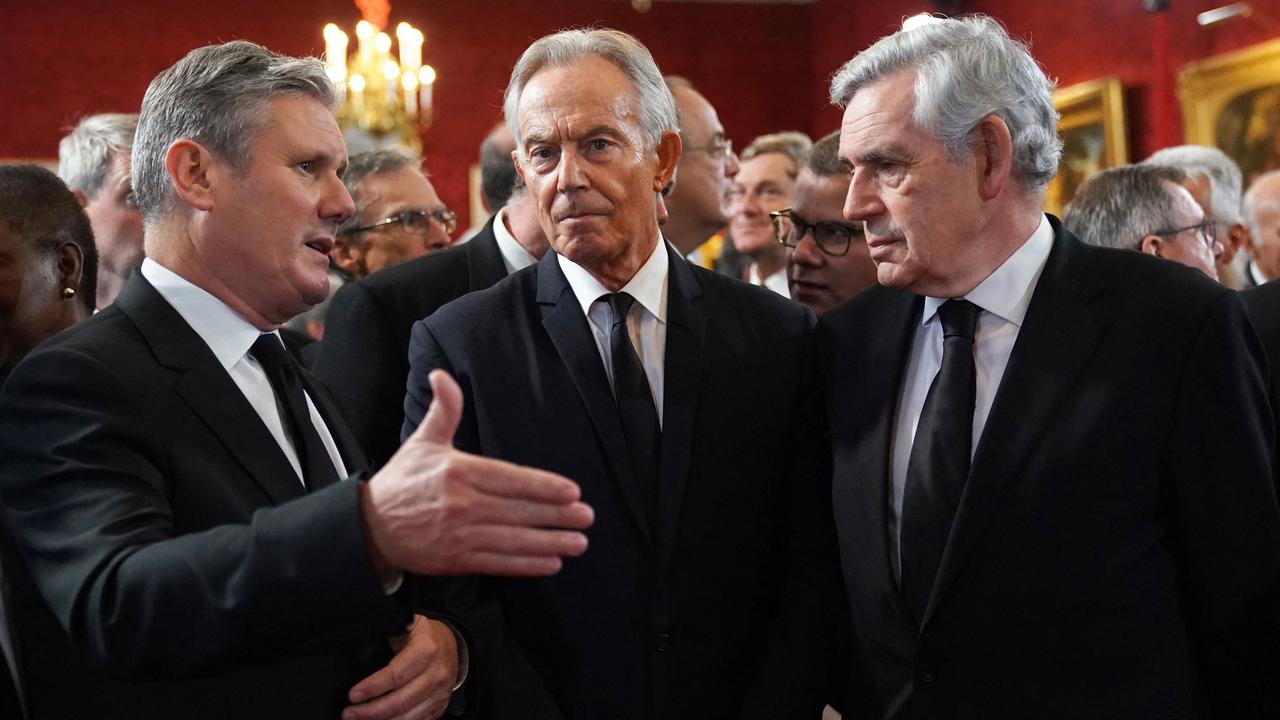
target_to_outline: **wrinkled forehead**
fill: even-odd
[[[517,107],[517,119],[523,141],[527,144],[532,137],[543,141],[568,133],[572,138],[602,126],[619,130],[637,123],[637,94],[630,81],[617,66],[601,58],[589,57],[558,66],[546,66],[534,74],[522,89]]]

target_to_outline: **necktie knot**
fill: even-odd
[[[613,316],[612,324],[625,323],[630,309],[636,300],[629,293],[623,292],[606,294],[603,298],[609,303]]]
[[[975,335],[978,317],[981,309],[969,301],[961,299],[953,299],[945,302],[937,309],[943,328],[944,338],[957,336],[973,340]]]
[[[279,337],[272,333],[263,333],[252,344],[250,352],[266,372],[270,373],[291,363],[292,359]]]

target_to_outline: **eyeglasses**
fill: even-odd
[[[793,214],[792,207],[770,213],[777,242],[792,249],[798,246],[806,234],[812,231],[815,243],[820,251],[828,255],[837,257],[846,255],[850,249],[852,237],[856,234],[861,234],[860,229],[840,223],[830,222],[807,223],[801,218]]]
[[[731,139],[723,139],[721,140],[714,140],[706,146],[698,147],[689,147],[685,148],[685,152],[705,152],[712,155],[722,155],[725,160],[731,159],[733,152],[733,143]]]
[[[1157,231],[1152,234],[1159,236],[1173,236],[1188,231],[1195,231],[1207,247],[1211,250],[1215,244],[1217,231],[1216,229],[1217,223],[1211,219],[1207,219],[1197,224],[1175,229]]]
[[[448,235],[452,235],[457,229],[457,214],[446,207],[440,207],[430,211],[426,211],[418,209],[406,209],[394,215],[366,225],[345,230],[342,234],[349,235],[389,225],[398,223],[405,232],[422,233],[430,229],[430,221],[433,220],[440,224]]]

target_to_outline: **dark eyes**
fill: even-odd
[[[316,164],[314,160],[305,160],[298,163],[297,166],[302,172],[309,174],[315,170]]]

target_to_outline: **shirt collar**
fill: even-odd
[[[979,307],[1021,328],[1034,289],[1052,248],[1054,233],[1046,217],[1042,215],[1040,224],[1029,238],[999,267],[963,298]],[[948,298],[925,297],[922,322],[926,325],[931,322],[937,310]]]
[[[506,209],[505,205],[495,213],[493,228],[495,239],[502,258],[509,274],[534,264],[537,260],[522,246],[518,242],[506,226]]]
[[[662,323],[666,322],[666,304],[664,300],[668,271],[668,253],[665,239],[660,235],[651,255],[631,279],[620,291],[628,293],[642,306]],[[588,271],[562,255],[557,255],[560,266],[584,313],[588,315],[592,304],[610,291],[602,285]]]
[[[1253,280],[1256,285],[1262,285],[1268,282],[1268,278],[1264,276],[1254,261],[1249,261],[1248,268],[1249,272]]]
[[[241,360],[261,334],[260,330],[245,320],[219,299],[148,257],[142,262],[141,273],[170,305],[180,314],[187,323],[206,343],[224,369],[228,370]]]

